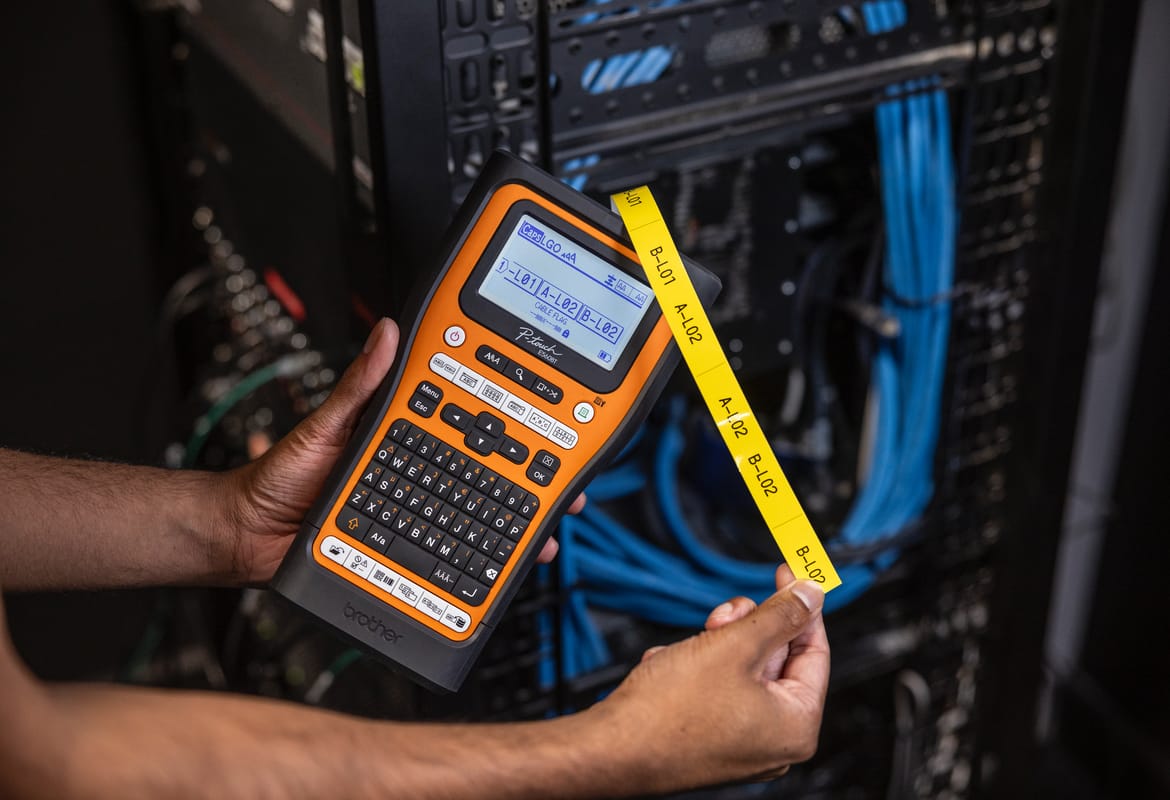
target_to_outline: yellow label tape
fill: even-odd
[[[659,210],[648,188],[644,186],[612,195],[611,201],[623,220],[646,275],[681,352],[721,436],[783,556],[797,577],[818,581],[827,592],[842,583],[785,476],[723,352]]]

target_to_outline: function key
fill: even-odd
[[[491,453],[494,449],[498,439],[478,430],[470,430],[465,437],[465,443],[467,447],[477,454],[486,455]]]
[[[404,436],[410,428],[410,423],[403,419],[397,419],[391,426],[388,432],[388,437],[395,442],[401,442]]]
[[[335,521],[336,527],[348,536],[358,540],[363,539],[367,530],[372,523],[363,517],[358,512],[344,508],[338,515]]]
[[[459,576],[458,581],[452,593],[453,595],[464,603],[471,606],[478,606],[482,604],[487,596],[488,590],[471,576],[467,575]]]
[[[542,414],[536,409],[532,409],[524,422],[526,426],[546,436],[550,435],[554,421],[551,417],[546,416]]]
[[[381,553],[385,553],[386,549],[389,545],[392,537],[388,530],[375,523],[372,523],[363,541],[367,545]]]
[[[501,372],[505,369],[509,362],[506,358],[486,345],[481,345],[476,352],[476,356],[477,360],[487,365],[496,371]]]
[[[529,465],[525,475],[534,483],[540,486],[548,486],[552,481],[555,474],[535,461]]]
[[[489,560],[482,570],[478,578],[481,582],[490,587],[495,583],[502,570],[502,565],[493,560]]]
[[[416,388],[416,393],[424,396],[436,404],[442,401],[443,394],[443,390],[436,385],[428,381],[421,381]]]
[[[561,389],[543,379],[538,377],[534,381],[530,388],[536,394],[544,398],[553,404],[558,404],[563,398],[563,393]]]
[[[518,441],[510,437],[504,436],[496,448],[498,452],[510,461],[517,464],[521,464],[527,459],[529,452],[527,447]]]
[[[458,572],[444,563],[438,563],[429,577],[431,583],[448,592],[453,592],[460,577]]]
[[[442,353],[435,353],[432,357],[429,364],[431,370],[440,376],[450,381],[454,381],[459,369],[459,363]]]
[[[505,424],[501,419],[488,412],[481,412],[477,417],[475,423],[476,427],[493,437],[501,436],[504,432]]]
[[[487,403],[498,408],[501,407],[508,394],[500,387],[489,381],[485,380],[480,388],[475,394]]]
[[[574,407],[573,416],[578,422],[587,423],[593,419],[595,411],[593,405],[587,402],[581,401]]]
[[[418,384],[415,392],[408,402],[408,408],[423,417],[428,418],[432,416],[442,400],[443,392],[438,386],[428,381],[423,381]]]
[[[509,361],[503,372],[510,380],[530,389],[538,378],[525,367],[513,361]]]
[[[431,417],[437,407],[436,403],[423,394],[415,393],[408,402],[408,408],[415,413],[425,418]]]
[[[572,449],[576,444],[578,440],[578,435],[574,430],[562,425],[558,423],[553,426],[553,429],[549,435],[551,439],[558,443],[565,449]]]
[[[444,422],[460,431],[465,431],[472,425],[474,418],[471,413],[452,403],[445,404],[440,413],[440,417]]]
[[[560,458],[549,451],[543,449],[538,450],[533,460],[533,464],[541,466],[549,472],[555,474],[561,464]]]
[[[421,442],[426,438],[427,434],[418,426],[412,425],[409,430],[405,433],[401,442],[404,447],[412,451],[416,449]]]
[[[532,411],[532,406],[528,403],[513,395],[508,395],[501,407],[504,413],[522,423],[526,423]]]

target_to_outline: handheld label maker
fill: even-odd
[[[397,364],[378,392],[276,575],[273,587],[285,597],[429,687],[457,691],[566,508],[640,425],[679,361],[678,350],[617,215],[520,159],[498,152],[488,162],[448,232],[440,264],[406,316]],[[719,281],[699,265],[684,264],[704,304],[719,293]]]

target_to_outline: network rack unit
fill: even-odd
[[[1093,41],[1089,11],[1059,0],[737,0],[451,0],[423,3],[252,1],[203,3],[178,13],[175,39],[200,53],[187,65],[193,129],[222,135],[225,148],[241,153],[278,131],[298,142],[295,175],[315,176],[316,208],[336,216],[340,270],[329,277],[358,295],[384,279],[395,288],[365,308],[365,316],[393,311],[419,266],[429,262],[447,220],[491,151],[502,147],[535,162],[599,200],[629,185],[650,184],[682,249],[721,275],[726,291],[711,311],[716,328],[813,522],[850,578],[829,600],[834,671],[820,754],[765,790],[730,788],[712,796],[968,797],[995,783],[988,758],[1008,759],[993,737],[1004,673],[1002,593],[1019,582],[1004,556],[1025,536],[1011,479],[1039,436],[1020,401],[1036,391],[1037,321],[1055,314],[1033,303],[1057,278],[1047,260],[1062,214],[1053,186],[1053,119],[1069,119],[1083,101],[1059,69]],[[562,526],[560,562],[537,570],[463,692],[449,699],[417,691],[318,632],[306,630],[286,607],[250,592],[228,612],[223,656],[228,685],[380,716],[493,719],[538,718],[586,707],[614,687],[647,646],[677,640],[702,621],[700,609],[676,602],[666,581],[596,544],[632,538],[681,565],[703,599],[726,589],[761,594],[775,549],[747,503],[684,375],[678,378],[636,443],[590,491],[592,510]],[[250,177],[248,164],[226,160],[194,185],[220,231],[246,258],[259,228],[268,187]],[[857,499],[870,490],[887,410],[875,401],[883,368],[927,399],[898,405],[904,439],[882,517],[857,518]],[[245,458],[239,433],[258,423],[246,416],[212,438],[218,466]],[[231,126],[206,86],[230,86],[241,108],[253,97],[256,124]],[[655,611],[634,614],[612,569],[638,575]],[[350,321],[355,305],[333,301],[318,312]],[[900,159],[930,153],[912,183]],[[235,354],[242,332],[228,327],[215,335]],[[312,278],[323,270],[319,259],[289,268]],[[193,414],[215,404],[216,392],[204,392]],[[905,367],[913,351],[923,369]]]

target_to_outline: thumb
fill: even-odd
[[[803,580],[793,582],[778,591],[751,613],[739,621],[726,626],[724,630],[743,639],[747,648],[754,651],[762,658],[766,659],[778,648],[784,647],[799,635],[819,613],[823,605],[824,593],[818,583]]]
[[[361,352],[346,370],[341,379],[324,403],[305,420],[306,438],[320,444],[339,445],[348,440],[363,410],[393,365],[399,341],[399,329],[393,320],[384,317],[373,328]]]

